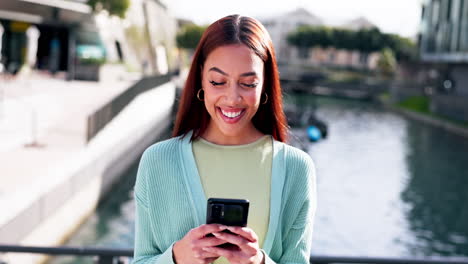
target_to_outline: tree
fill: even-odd
[[[195,49],[197,46],[203,34],[207,27],[195,25],[191,24],[193,25],[187,25],[177,34],[176,39],[177,45],[179,48],[190,49]]]
[[[370,29],[361,29],[357,31],[354,32],[354,36],[355,40],[357,43],[357,50],[358,50],[363,53],[367,54],[378,51],[384,48],[382,40],[382,34],[377,28],[374,28]]]
[[[378,67],[378,69],[382,74],[384,76],[388,77],[392,76],[395,71],[397,63],[394,54],[392,50],[388,48],[384,48],[381,52],[377,63]]]
[[[380,32],[378,28],[364,29],[356,31],[338,28],[306,26],[301,26],[296,31],[289,33],[287,39],[288,43],[299,48],[308,48],[318,46],[324,48],[332,46],[338,49],[353,50],[357,50],[366,55],[370,53],[379,51],[385,48],[389,48],[392,52],[398,61],[407,60],[414,60],[417,56],[417,50],[416,46],[410,39],[404,38],[394,34],[387,34]]]
[[[324,48],[329,47],[332,43],[333,38],[332,33],[333,33],[331,29],[326,27],[302,26],[295,31],[289,34],[286,40],[291,44],[298,47],[306,48],[315,46],[319,46]]]
[[[355,36],[355,32],[352,31],[347,29],[346,29],[337,28],[332,31],[332,46],[348,50],[357,50],[359,46],[359,42],[357,38]]]
[[[127,10],[130,5],[130,0],[88,0],[88,5],[91,6],[94,11],[106,10],[108,11],[110,15],[115,15],[121,18],[124,18]]]
[[[385,46],[389,47],[395,54],[395,56],[398,61],[403,61],[401,60],[408,61],[415,60],[417,57],[418,52],[416,44],[411,40],[407,38],[405,38],[395,34],[386,34],[384,40]]]

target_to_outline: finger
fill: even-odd
[[[206,247],[210,247],[220,245],[226,243],[226,241],[216,237],[205,237],[200,239],[199,239],[197,243],[197,246],[201,248]]]
[[[229,260],[236,256],[236,254],[239,254],[239,251],[234,251],[217,247],[205,247],[207,248],[203,248],[203,250],[214,254],[220,256],[222,256],[228,259]]]
[[[228,226],[228,230],[243,237],[251,242],[258,242],[258,237],[254,231],[250,228],[246,227]]]
[[[215,237],[219,238],[227,242],[235,245],[238,246],[241,251],[243,251],[248,254],[252,254],[256,252],[256,242],[251,242],[247,240],[241,236],[222,232],[216,232],[212,234],[216,236]]]
[[[205,260],[209,258],[217,258],[220,256],[215,253],[206,251],[202,249],[200,249],[198,253],[195,254],[195,256],[196,258]]]
[[[207,258],[204,260],[208,262],[206,263],[211,263],[218,259],[220,257],[218,256],[219,257]]]
[[[206,236],[206,235],[214,232],[218,232],[227,229],[227,226],[216,224],[205,224],[191,230],[190,232],[193,237],[198,238],[202,238]]]

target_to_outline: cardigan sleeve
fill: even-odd
[[[313,225],[317,203],[315,166],[309,156],[308,156],[303,159],[301,172],[297,171],[300,174],[304,176],[305,183],[301,181],[305,190],[297,186],[296,191],[304,191],[304,199],[301,200],[300,209],[293,222],[291,227],[286,232],[283,237],[282,246],[283,244],[283,251],[279,260],[278,263],[285,264],[309,264],[312,240]],[[272,264],[277,263],[264,252],[265,256],[265,264]]]
[[[166,250],[162,253],[156,246],[153,240],[150,219],[148,216],[147,208],[146,208],[139,202],[137,197],[136,208],[135,231],[135,244],[133,264],[144,264],[148,263],[157,264],[174,264],[172,252],[173,244]]]
[[[135,185],[134,193],[136,206],[135,221],[135,235],[134,258],[132,262],[134,264],[144,264],[148,263],[157,264],[174,264],[172,253],[173,243],[169,248],[164,251],[160,250],[154,237],[153,234],[151,219],[149,212],[147,188],[147,178],[149,162],[148,159],[149,154],[147,150],[143,155],[140,162],[137,174],[137,179]]]
[[[311,216],[307,222],[301,227],[297,226],[290,229],[286,237],[284,238],[283,243],[285,247],[282,255],[278,263],[285,264],[290,264],[294,263],[301,264],[309,264],[312,236],[313,219]],[[311,215],[315,208],[306,203],[305,203],[303,207],[301,212],[302,216]],[[265,256],[265,264],[275,264],[276,262],[269,257],[265,252],[263,252]],[[298,218],[296,222],[302,222],[305,220]]]

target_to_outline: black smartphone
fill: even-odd
[[[237,226],[246,227],[247,225],[248,214],[249,206],[249,201],[245,199],[238,199],[216,198],[209,198],[207,202],[207,211],[206,224],[212,224],[214,223],[229,226]],[[226,243],[219,246],[225,248],[231,248],[238,247],[229,243]],[[221,232],[232,233],[228,229]],[[211,233],[206,236],[213,236]]]

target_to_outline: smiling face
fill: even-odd
[[[237,45],[229,45],[218,47],[209,54],[203,66],[202,77],[202,85],[204,92],[204,104],[211,118],[206,131],[203,136],[208,141],[218,144],[227,145],[244,144],[252,142],[263,135],[253,126],[252,119],[259,107],[263,84],[263,80],[264,62],[250,49],[244,45],[239,44]]]

